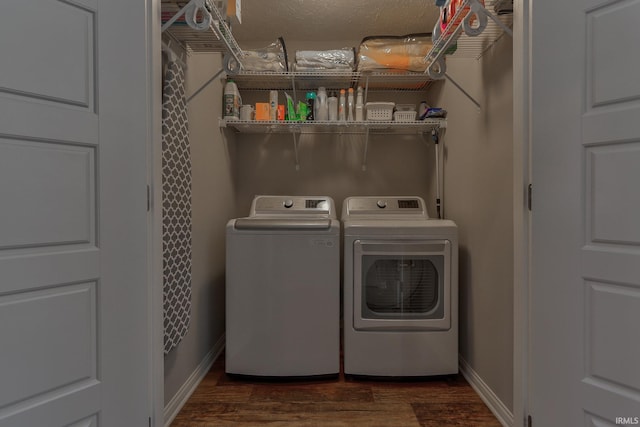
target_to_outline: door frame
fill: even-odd
[[[528,204],[528,186],[531,181],[530,96],[530,74],[531,0],[514,0],[513,27],[518,30],[513,32],[513,146],[514,276],[514,314],[513,427],[525,427],[528,412],[529,388],[529,337],[530,313],[529,309],[531,228]],[[151,331],[149,346],[151,356],[149,393],[154,426],[164,425],[163,413],[164,407],[164,359],[163,344],[164,336],[162,287],[153,285],[162,282],[162,222],[160,205],[156,202],[161,200],[161,175],[161,153],[162,117],[161,112],[162,98],[159,89],[161,85],[161,0],[146,0],[148,9],[148,19],[146,32],[148,49],[147,62],[151,73],[148,104],[148,149],[150,202],[149,217],[148,259],[149,277],[148,289],[150,311],[149,327]]]
[[[529,308],[531,243],[531,212],[529,208],[531,173],[531,141],[530,122],[531,98],[530,94],[531,74],[530,46],[532,25],[531,18],[531,0],[514,0],[514,28],[519,30],[513,32],[513,149],[514,251],[514,301],[514,348],[513,387],[513,427],[523,427],[527,425],[529,394],[529,374],[530,312]]]
[[[147,38],[147,61],[150,77],[147,82],[149,95],[147,109],[148,114],[147,123],[147,141],[148,185],[147,189],[148,207],[148,255],[147,263],[149,281],[148,285],[149,327],[150,331],[148,344],[151,362],[149,366],[150,389],[149,393],[152,418],[151,426],[159,427],[165,425],[164,414],[164,339],[163,294],[162,283],[163,277],[162,254],[162,211],[161,207],[162,193],[161,179],[162,167],[162,94],[160,89],[162,85],[161,28],[161,0],[146,0],[147,12],[147,22],[145,26],[145,34]]]

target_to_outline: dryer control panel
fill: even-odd
[[[362,215],[383,216],[391,215],[398,216],[402,216],[419,217],[423,218],[428,217],[423,199],[416,196],[409,196],[407,197],[353,197],[346,199],[343,209],[344,214],[348,216],[358,216]]]

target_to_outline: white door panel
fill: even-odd
[[[640,347],[637,330],[640,319],[640,144],[640,58],[634,46],[640,38],[640,0],[605,1],[601,0],[559,2],[543,0],[532,2],[533,19],[531,97],[533,202],[532,219],[531,347],[530,407],[534,426],[614,426],[640,415]]]
[[[12,387],[0,389],[0,407],[4,407],[31,397],[43,394],[69,393],[96,381],[96,347],[97,343],[96,328],[97,315],[96,310],[96,282],[73,285],[63,285],[42,290],[12,294],[0,298],[0,336],[5,337],[3,344],[3,362],[0,366],[0,377]],[[11,332],[16,329],[15,325],[19,325],[19,335]],[[64,316],[54,315],[65,312]],[[24,372],[29,372],[29,376],[25,377]]]
[[[96,208],[95,157],[95,148],[88,146],[77,146],[48,142],[39,142],[0,138],[0,167],[2,175],[15,185],[3,186],[0,200],[6,201],[0,213],[0,222],[4,224],[4,231],[0,238],[0,250],[29,247],[61,246],[82,243],[95,245]]]
[[[591,146],[586,148],[587,162],[586,168],[587,226],[587,236],[588,242],[638,246],[640,242],[640,193],[637,180],[637,169],[640,164],[640,142],[627,142],[621,143]]]
[[[93,104],[94,94],[94,83],[95,9],[86,9],[78,5],[61,1],[35,2],[26,2],[33,6],[28,9],[12,0],[3,5],[3,13],[0,19],[0,40],[21,40],[19,44],[7,43],[3,48],[3,72],[0,76],[0,86],[5,91],[36,98],[49,99],[62,103],[87,107]]]
[[[148,19],[146,3],[123,0],[2,0],[0,20],[0,196],[0,427],[52,427],[147,426],[149,415],[149,351],[148,344],[146,164],[148,133],[148,86],[146,23]],[[126,64],[127,74],[122,74],[122,64]]]

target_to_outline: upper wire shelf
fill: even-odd
[[[427,67],[426,73],[434,79],[440,79],[445,77],[446,70],[445,55],[455,45],[455,52],[450,55],[459,58],[479,58],[499,39],[505,34],[512,35],[513,14],[509,13],[496,16],[493,12],[497,3],[505,3],[501,0],[487,0],[483,2],[479,0],[463,0],[454,14],[450,19],[448,26],[443,30],[426,57]]]
[[[491,12],[496,4],[501,0],[485,0],[485,9],[492,15],[488,20],[486,27],[479,36],[469,36],[463,31],[460,35],[457,41],[457,50],[451,56],[455,58],[467,58],[478,59],[501,38],[505,35],[511,35],[511,30],[513,26],[513,13],[504,13],[497,15]],[[499,24],[493,19],[497,19],[501,24]],[[509,31],[504,30],[509,28]]]
[[[492,12],[497,3],[504,3],[506,0],[463,0],[442,36],[437,39],[425,59],[428,65],[425,73],[359,72],[328,71],[275,73],[269,72],[246,72],[242,70],[242,60],[244,53],[233,36],[227,23],[219,8],[226,3],[222,0],[162,0],[162,31],[166,32],[184,46],[188,52],[219,52],[228,54],[240,64],[240,71],[233,76],[239,88],[247,90],[273,90],[294,88],[303,90],[314,89],[321,86],[331,89],[362,86],[368,90],[415,91],[425,90],[435,80],[444,78],[446,71],[445,54],[455,43],[456,51],[451,55],[457,58],[464,57],[479,58],[492,44],[506,33],[511,35],[512,13],[496,16]]]
[[[232,34],[229,26],[219,7],[225,4],[219,0],[192,0],[188,1],[174,0],[162,0],[161,4],[162,12],[162,31],[167,33],[181,44],[187,51],[200,52],[220,52],[230,54],[242,67],[243,52]]]
[[[284,90],[293,88],[303,90],[315,90],[321,86],[331,90],[343,89],[360,85],[369,90],[409,90],[424,90],[431,83],[431,79],[423,73],[380,73],[340,71],[318,71],[306,72],[284,72],[280,73],[270,72],[243,72],[233,75],[233,79],[241,90]]]

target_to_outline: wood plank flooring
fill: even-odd
[[[461,375],[410,382],[378,381],[346,379],[342,373],[337,379],[312,382],[272,382],[250,381],[230,377],[224,373],[224,355],[221,355],[172,423],[171,427],[241,427],[258,426],[289,427],[501,427],[497,420]]]

